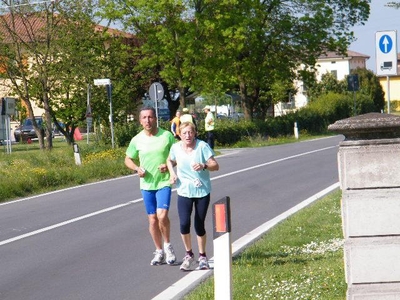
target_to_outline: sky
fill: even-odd
[[[376,72],[376,61],[375,57],[376,49],[376,43],[377,45],[375,34],[379,31],[397,31],[397,51],[400,52],[399,46],[400,18],[400,9],[386,7],[385,4],[394,0],[372,0],[370,6],[370,16],[364,26],[357,26],[353,28],[354,33],[357,40],[350,45],[349,50],[355,51],[370,56],[370,57],[367,61],[367,68],[375,72]]]

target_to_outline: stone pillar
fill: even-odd
[[[343,230],[345,240],[344,251],[346,281],[348,285],[347,294],[347,299],[356,300],[391,300],[400,299],[400,117],[390,114],[370,113],[338,121],[328,127],[330,131],[342,134],[346,137],[340,144],[338,153],[339,175],[342,192],[342,207]]]

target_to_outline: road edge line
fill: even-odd
[[[332,192],[340,187],[339,181],[305,200],[288,210],[274,218],[266,222],[232,243],[232,256],[234,257],[241,253],[244,249],[244,248],[258,240],[260,237],[273,227],[295,213]],[[176,282],[151,300],[177,300],[181,299],[192,290],[200,283],[212,275],[212,269],[205,271],[193,271]],[[213,261],[213,258],[209,259]]]

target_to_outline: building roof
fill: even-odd
[[[347,56],[344,55],[333,51],[329,51],[319,56],[318,59],[330,59],[341,58],[341,59],[345,58],[349,58],[349,59],[358,57],[360,58],[369,59],[370,57],[368,55],[353,51],[349,50],[347,52]]]
[[[22,16],[17,14],[13,15],[10,14],[0,15],[0,34],[2,37],[2,41],[6,42],[11,42],[14,40],[10,34],[10,30],[7,29],[8,26],[11,30],[11,31],[16,33],[21,40],[25,42],[30,42],[34,41],[43,40],[45,33],[41,29],[46,28],[46,16],[42,14],[38,13],[31,13],[31,14]],[[134,35],[116,29],[108,28],[104,26],[93,24],[94,32],[106,31],[112,37],[122,37],[126,39],[133,39],[136,37]],[[54,16],[58,16],[57,14]]]

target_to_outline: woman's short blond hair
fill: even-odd
[[[181,123],[181,125],[179,127],[181,133],[183,129],[187,127],[190,127],[194,133],[196,133],[196,129],[195,125],[191,122],[185,122]]]

